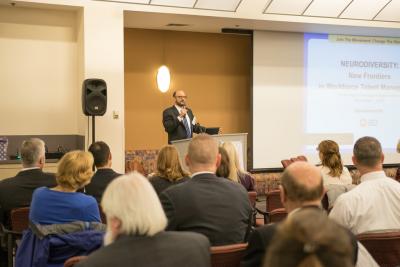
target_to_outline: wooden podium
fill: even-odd
[[[227,134],[215,135],[211,135],[217,142],[219,144],[226,142],[230,142],[234,144],[236,148],[238,155],[239,159],[239,163],[244,170],[247,170],[247,133],[237,133],[233,134]],[[187,153],[188,146],[191,139],[184,139],[182,140],[173,141],[170,143],[176,147],[179,153],[182,165],[185,170],[188,170],[184,159]]]

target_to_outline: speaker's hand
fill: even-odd
[[[182,119],[183,118],[185,117],[187,113],[187,109],[186,108],[182,108],[179,115]]]

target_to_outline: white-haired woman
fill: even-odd
[[[210,266],[209,243],[208,239],[200,234],[189,232],[164,232],[167,223],[167,219],[154,189],[147,179],[139,173],[135,172],[114,179],[106,189],[101,202],[102,207],[107,217],[107,231],[105,239],[105,247],[95,252],[78,266],[82,267],[121,266],[161,266],[165,267],[188,266]]]

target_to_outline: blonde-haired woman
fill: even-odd
[[[319,152],[319,156],[322,164],[321,169],[321,173],[323,178],[324,186],[331,185],[352,185],[352,178],[350,173],[348,169],[344,166],[342,162],[338,144],[331,140],[324,140],[319,144],[317,149]]]
[[[189,173],[183,170],[180,161],[178,152],[176,148],[171,145],[164,146],[159,152],[157,159],[157,169],[154,176],[150,177],[150,182],[153,186],[157,194],[160,195],[164,190],[173,185],[188,181],[189,179]]]
[[[88,196],[82,193],[77,192],[78,189],[82,188],[90,182],[93,175],[92,167],[94,159],[91,153],[80,151],[71,151],[64,155],[58,164],[56,176],[57,187],[52,188],[42,187],[35,190],[33,194],[29,217],[32,222],[38,224],[54,224],[67,223],[75,221],[96,222],[101,222],[97,201],[92,196]]]
[[[225,177],[233,181],[241,183],[246,189],[248,191],[254,191],[254,181],[250,174],[246,172],[241,168],[235,146],[230,142],[224,142],[221,146],[225,149],[228,155],[229,159],[229,177]]]

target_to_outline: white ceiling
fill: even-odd
[[[266,14],[294,15],[301,16],[330,17],[341,19],[388,21],[394,22],[392,21],[400,22],[400,0],[313,0],[309,1],[303,0],[299,1],[283,0],[272,0],[267,6],[264,12]],[[293,9],[293,2],[296,2],[297,7],[301,1],[302,5],[297,8],[297,12],[293,13],[288,12],[288,10]]]
[[[395,22],[400,22],[400,0],[263,0],[264,4],[261,11],[260,9],[259,0],[96,0],[94,1],[116,2],[130,4],[137,4],[153,6],[175,7],[199,10],[206,10],[232,12],[237,12],[241,5],[246,5],[246,8],[253,6],[252,13],[257,14],[262,13],[266,14],[299,16],[306,17],[314,17],[359,20]]]
[[[235,12],[237,8],[242,0],[119,0],[118,2],[130,3],[135,4],[143,4],[161,6],[174,7],[189,8],[198,9],[213,10],[224,11]],[[103,0],[108,1],[112,2],[114,0]]]

